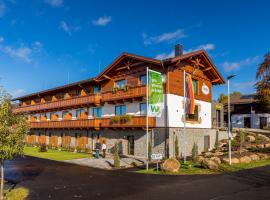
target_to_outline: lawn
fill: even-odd
[[[221,164],[220,166],[220,170],[215,170],[205,169],[198,165],[190,161],[188,161],[184,164],[185,163],[181,162],[181,166],[179,171],[177,172],[179,173],[170,173],[159,170],[158,173],[155,168],[152,168],[147,171],[148,170],[141,170],[137,171],[138,173],[149,174],[154,174],[173,175],[185,175],[204,174],[209,174],[226,173],[233,172],[241,170],[264,166],[266,165],[270,165],[270,159],[266,159],[268,160],[264,160],[254,161],[250,163],[246,164],[235,164],[230,166],[225,164]]]
[[[90,157],[90,154],[84,153],[77,153],[65,151],[54,150],[50,149],[46,152],[39,152],[39,148],[31,147],[25,147],[24,150],[24,154],[28,156],[30,156],[42,158],[54,160],[60,160],[58,161],[65,160],[69,160],[74,159],[85,158]]]

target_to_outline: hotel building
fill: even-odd
[[[109,153],[117,140],[121,142],[120,152],[125,155],[134,155],[140,157],[146,157],[146,68],[161,72],[164,80],[164,108],[160,117],[149,117],[149,142],[151,140],[152,152],[161,153],[165,156],[173,156],[176,137],[178,137],[180,151],[182,155],[185,139],[187,143],[187,149],[190,154],[194,142],[199,146],[199,152],[214,147],[216,130],[212,128],[211,106],[212,98],[212,86],[226,83],[205,51],[201,50],[184,54],[180,45],[176,45],[175,52],[175,57],[162,60],[154,59],[128,53],[123,53],[117,58],[103,71],[95,77],[88,79],[16,98],[14,101],[19,101],[19,106],[14,108],[14,112],[27,114],[30,120],[31,130],[26,139],[26,143],[44,143],[49,145],[85,149],[93,149],[95,142],[98,138],[106,141]],[[186,135],[184,140],[183,130],[184,124],[184,103],[183,74],[184,70],[191,75],[195,93],[195,113],[191,115],[186,115]]]

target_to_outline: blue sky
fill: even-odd
[[[232,90],[237,90],[246,93],[254,92],[255,75],[258,64],[262,62],[264,54],[270,51],[270,22],[269,1],[242,1],[238,0],[228,1],[191,1],[150,0],[146,1],[140,0],[127,1],[117,0],[94,0],[90,1],[80,0],[73,1],[63,0],[0,0],[0,85],[4,86],[14,97],[61,85],[95,76],[118,56],[123,51],[155,58],[164,58],[171,55],[175,44],[182,43],[186,52],[202,48],[206,49],[217,67],[224,77],[233,73],[238,75],[232,82]],[[214,86],[214,100],[222,92],[226,92],[226,86]]]

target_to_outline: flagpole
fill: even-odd
[[[147,72],[146,70],[147,75],[146,78],[147,78],[146,82],[147,80],[146,95],[146,153],[147,151],[146,156],[146,170],[148,171],[149,168],[148,163],[148,153],[149,155],[148,148],[149,148],[148,145],[149,141],[148,143],[148,131],[149,127],[148,120],[148,114],[149,98],[149,69],[147,66]]]
[[[186,163],[186,72],[184,69],[184,163]]]

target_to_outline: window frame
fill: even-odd
[[[97,94],[101,93],[101,86],[99,85],[94,85],[93,88],[93,94]],[[95,88],[98,88],[98,91],[95,91]]]
[[[186,121],[198,122],[199,120],[199,109],[200,111],[199,105],[195,105],[194,113],[194,114],[186,114]],[[195,113],[196,112],[197,110],[197,113]],[[192,117],[193,116],[195,117]]]
[[[92,110],[92,116],[95,118],[101,118],[102,116],[102,107],[93,107]],[[95,109],[97,112],[96,111],[97,115],[96,117],[95,113]]]
[[[114,83],[114,86],[118,88],[119,89],[123,89],[127,86],[127,82],[126,79],[118,79],[120,80],[116,80]],[[118,85],[119,81],[120,83],[120,88]],[[123,83],[121,82],[124,82],[124,85],[122,85]]]
[[[196,79],[192,78],[192,82],[194,90],[194,94],[197,95],[199,94],[199,83],[198,79]],[[194,82],[196,82],[196,89],[195,91]]]
[[[140,85],[147,85],[147,75],[145,74],[141,74],[140,77]],[[142,77],[145,77],[145,83],[142,83]]]
[[[146,115],[147,113],[147,107],[146,103],[140,103],[140,115]],[[142,105],[145,105],[145,112],[143,114],[142,111]]]
[[[115,116],[122,116],[127,114],[126,105],[127,104],[118,104],[120,105],[115,105]],[[119,110],[120,112],[121,113],[117,114],[117,108],[121,109]],[[123,107],[125,107],[125,112],[123,115]]]

